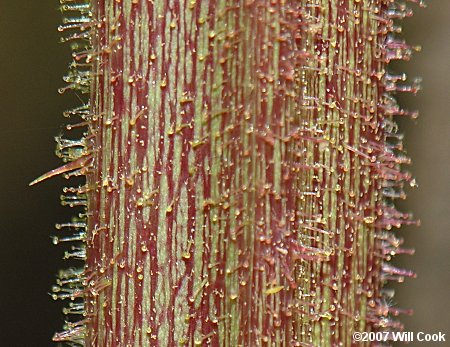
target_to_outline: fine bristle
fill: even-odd
[[[93,21],[90,2],[81,0],[61,0],[61,5],[60,9],[63,13],[63,24],[57,29],[65,35],[60,42],[70,42],[73,51],[72,60],[69,66],[69,72],[63,79],[67,85],[59,89],[60,94],[72,89],[82,101],[81,105],[65,112],[63,117],[70,118],[71,123],[66,127],[66,131],[73,131],[75,135],[65,138],[68,134],[55,137],[57,145],[55,154],[66,164],[56,169],[52,170],[33,181],[29,185],[33,185],[53,176],[62,175],[66,178],[79,176],[84,177],[91,168],[92,149],[89,143],[92,131],[90,127],[91,115],[89,101],[92,67],[90,52],[92,46],[91,37]],[[69,302],[63,310],[65,317],[65,323],[62,331],[54,334],[53,341],[66,346],[78,347],[85,345],[87,317],[84,301],[88,290],[93,290],[85,263],[86,258],[87,210],[87,194],[88,188],[85,182],[73,187],[65,187],[61,196],[61,205],[75,207],[78,211],[78,215],[69,222],[56,224],[57,235],[51,238],[54,244],[63,244],[66,248],[63,258],[75,265],[78,261],[78,266],[68,268],[60,271],[57,277],[56,284],[52,289],[51,297],[55,300],[64,300]],[[74,136],[82,136],[74,140]]]

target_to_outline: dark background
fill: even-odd
[[[55,144],[52,138],[61,131],[64,121],[61,112],[79,103],[72,93],[60,96],[56,90],[63,85],[62,77],[66,72],[70,53],[68,45],[58,44],[59,34],[56,29],[61,19],[57,0],[0,0],[0,254],[0,346],[52,346],[51,335],[62,327],[61,305],[47,295],[53,285],[58,269],[64,266],[61,259],[64,247],[53,247],[50,237],[54,232],[54,224],[68,220],[73,213],[70,209],[59,206],[59,196],[65,181],[59,177],[30,188],[27,183],[41,174],[61,164],[54,154]],[[406,245],[416,249],[416,256],[397,256],[396,261],[399,266],[415,270],[419,277],[396,287],[395,303],[402,307],[415,309],[412,317],[401,316],[406,331],[445,332],[450,342],[450,166],[450,0],[427,0],[428,8],[419,10],[415,5],[416,15],[404,21],[404,31],[409,43],[422,45],[423,50],[409,62],[395,68],[399,71],[410,72],[410,76],[422,76],[424,89],[417,97],[399,96],[402,105],[410,109],[420,108],[421,116],[417,121],[401,120],[401,128],[406,134],[405,144],[414,165],[409,168],[417,178],[420,188],[409,191],[408,199],[399,203],[403,211],[412,211],[422,222],[421,227],[403,227],[399,233],[406,239]],[[409,346],[428,345],[415,342]]]

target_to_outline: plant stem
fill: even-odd
[[[402,184],[412,179],[399,168],[405,160],[395,139],[393,115],[401,112],[388,92],[413,87],[397,85],[401,78],[388,74],[386,64],[393,59],[408,59],[412,48],[390,35],[396,30],[392,19],[404,10],[390,0],[321,0],[281,1],[259,0],[127,1],[97,0],[92,3],[92,49],[74,54],[76,60],[93,64],[90,110],[82,118],[89,123],[85,150],[72,166],[86,173],[87,215],[85,289],[87,330],[83,335],[71,334],[69,341],[79,341],[81,335],[86,346],[352,346],[352,332],[395,329],[401,326],[388,316],[399,312],[387,306],[382,289],[385,280],[414,275],[385,263],[394,254],[402,251],[390,228],[409,221],[409,216],[395,211],[390,200],[402,194]]]

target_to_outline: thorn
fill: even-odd
[[[84,166],[86,162],[91,158],[89,157],[83,157],[57,168],[50,171],[40,176],[34,180],[30,183],[29,182],[29,186],[32,186],[44,180],[52,177],[58,175],[62,174],[68,171],[72,171],[73,170],[78,169]]]

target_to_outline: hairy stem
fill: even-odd
[[[399,85],[405,78],[387,73],[387,63],[393,59],[408,59],[412,48],[392,35],[397,30],[392,19],[408,15],[407,7],[388,0],[320,0],[282,1],[258,0],[131,1],[95,0],[92,4],[62,5],[90,19],[80,33],[89,33],[92,47],[74,50],[74,62],[89,71],[90,103],[77,110],[88,128],[81,150],[71,163],[35,181],[60,173],[87,174],[86,186],[73,190],[88,199],[85,219],[86,269],[74,276],[83,280],[85,286],[80,290],[85,299],[85,331],[76,322],[55,338],[92,346],[351,346],[353,331],[395,330],[402,326],[389,317],[401,311],[387,306],[382,287],[385,281],[415,274],[386,264],[392,255],[404,251],[390,229],[410,220],[410,216],[396,211],[391,200],[403,196],[402,185],[412,179],[399,168],[405,161],[392,115],[408,113],[400,110],[389,93],[397,91],[415,91],[416,85]],[[81,78],[69,87],[87,92]]]

